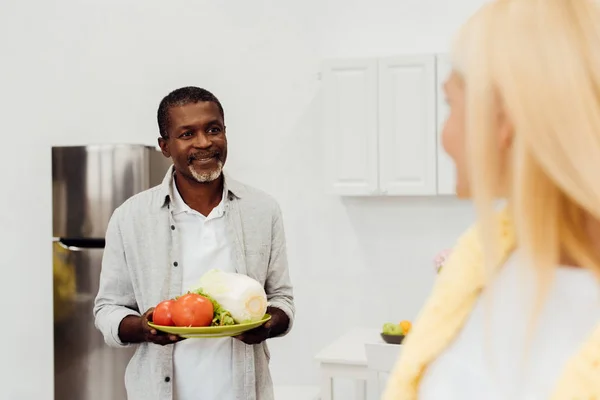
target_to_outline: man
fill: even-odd
[[[172,159],[173,163],[161,185],[132,197],[115,211],[108,226],[99,289],[94,308],[96,324],[110,346],[139,345],[129,365],[125,379],[129,400],[273,400],[273,390],[268,365],[270,356],[265,340],[284,335],[291,329],[294,316],[293,293],[288,271],[284,231],[280,209],[272,198],[260,191],[237,182],[224,175],[222,170],[228,156],[223,107],[217,98],[205,89],[186,87],[174,91],[163,99],[158,110],[159,144],[164,156]],[[273,318],[263,326],[236,338],[183,340],[176,336],[162,334],[149,327],[154,306],[162,300],[180,295],[195,286],[205,272],[215,267],[226,271],[246,274],[264,285],[269,301],[268,311]]]

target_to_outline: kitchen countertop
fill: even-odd
[[[355,328],[333,341],[316,355],[316,359],[320,362],[325,363],[331,363],[348,365],[363,366],[367,366],[367,357],[365,348],[365,344],[380,341],[380,330],[371,328]]]

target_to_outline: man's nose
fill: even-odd
[[[212,143],[209,138],[205,133],[200,133],[195,137],[194,142],[194,147],[204,149],[204,148],[208,148],[210,147]]]

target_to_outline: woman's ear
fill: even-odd
[[[501,110],[499,115],[498,124],[498,146],[501,151],[505,151],[511,148],[513,140],[514,134],[514,128],[512,122],[503,109]]]

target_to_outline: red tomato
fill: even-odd
[[[157,325],[166,326],[173,326],[174,324],[172,317],[172,310],[171,312],[172,307],[175,302],[174,300],[165,300],[160,303],[156,306],[152,316],[152,322]]]
[[[171,309],[173,322],[174,322],[176,326],[185,327],[203,327],[210,326],[212,322],[214,310],[212,302],[203,296],[196,294],[189,293],[178,298],[172,306]]]

